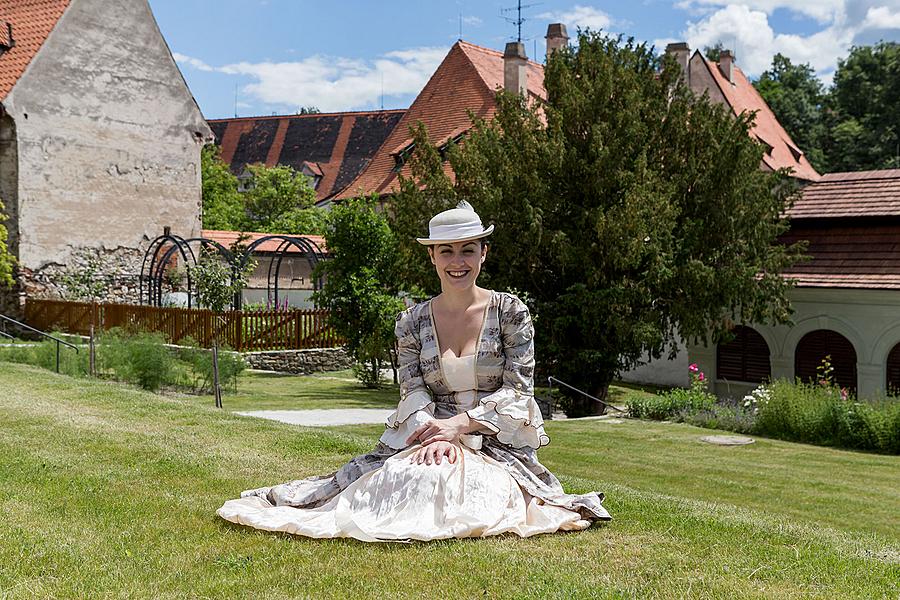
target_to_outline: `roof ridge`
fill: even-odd
[[[822,174],[823,181],[819,180],[822,184],[853,181],[866,181],[892,179],[900,178],[900,168],[894,168],[890,169],[877,169],[854,171],[845,171]]]
[[[232,122],[246,120],[281,119],[290,118],[308,118],[332,116],[355,116],[375,114],[396,113],[402,113],[409,109],[390,109],[362,111],[339,111],[318,113],[298,114],[266,115],[253,116],[231,117],[207,119],[207,122]]]
[[[494,49],[469,42],[459,38],[454,45],[463,45],[479,51],[490,53],[502,58],[505,53]],[[543,69],[544,65],[530,59],[526,59],[528,63]]]

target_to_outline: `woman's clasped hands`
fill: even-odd
[[[469,432],[471,428],[468,416],[463,413],[447,419],[432,419],[417,428],[407,440],[407,444],[412,444],[417,441],[421,444],[420,448],[410,455],[410,463],[440,464],[445,455],[450,463],[455,463],[460,451],[456,444],[461,434]]]

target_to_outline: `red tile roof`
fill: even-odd
[[[503,87],[504,74],[503,53],[462,41],[457,41],[365,170],[341,192],[336,195],[337,199],[348,198],[364,193],[391,193],[398,190],[395,155],[411,143],[410,127],[421,121],[427,128],[430,139],[437,145],[464,132],[471,126],[468,110],[481,118],[489,118],[496,110],[495,95],[497,89]],[[533,98],[547,98],[543,85],[543,66],[529,61],[527,79],[528,95]],[[447,164],[444,170],[452,176]],[[408,174],[408,168],[403,169],[404,176]]]
[[[243,243],[247,245],[265,236],[274,235],[269,233],[224,231],[218,230],[202,230],[201,235],[203,237],[217,242],[227,248],[237,241],[240,235],[244,235],[248,237]],[[276,252],[283,240],[274,239],[266,241],[256,248],[256,251],[263,252]],[[291,235],[291,237],[301,237],[307,239],[315,244],[323,252],[327,252],[324,237],[315,235]],[[294,246],[290,245],[284,250],[289,253],[303,253]]]
[[[0,101],[4,100],[23,74],[69,5],[70,0],[0,0],[0,20],[11,24],[14,45],[0,55]]]
[[[802,262],[787,269],[783,275],[801,287],[879,288],[900,289],[900,224],[886,224],[854,223],[846,220],[837,225],[816,225],[793,222],[791,230],[780,238],[784,243],[792,243],[799,240],[808,240],[809,244],[806,254],[812,257],[809,261]]]
[[[220,147],[223,160],[229,164],[233,173],[240,176],[247,164],[263,163],[270,167],[278,164],[287,165],[300,172],[306,163],[313,173],[321,176],[317,189],[317,200],[324,200],[350,183],[369,163],[375,153],[403,116],[404,110],[354,112],[264,117],[253,117],[212,120],[208,122]]]
[[[810,218],[900,216],[900,169],[825,174],[818,181],[805,187],[800,198],[787,213],[792,220]]]
[[[729,105],[736,115],[746,112],[756,111],[754,134],[771,150],[763,156],[763,163],[773,170],[784,168],[792,168],[794,177],[809,181],[817,181],[820,176],[784,129],[772,111],[740,68],[733,64],[733,83],[729,82],[716,63],[709,61],[698,51],[697,53],[702,59]]]

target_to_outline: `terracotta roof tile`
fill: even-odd
[[[794,177],[809,181],[817,181],[820,176],[784,129],[770,108],[740,68],[733,64],[733,83],[729,82],[716,63],[709,61],[698,51],[697,53],[702,59],[723,95],[735,114],[756,111],[754,133],[771,151],[762,157],[764,164],[774,170],[782,168],[792,168]]]
[[[317,200],[325,200],[351,182],[372,159],[373,155],[396,126],[405,112],[401,110],[354,112],[262,117],[250,117],[210,120],[209,124],[221,149],[222,159],[229,164],[233,173],[240,175],[248,164],[263,163],[270,167],[278,164],[287,165],[299,171],[306,164],[315,166],[322,178],[317,189]]]
[[[900,216],[900,169],[825,174],[820,180],[805,187],[802,191],[801,196],[786,214],[791,220],[814,218]]]
[[[0,0],[0,20],[11,24],[14,45],[0,55],[0,101],[5,99],[29,65],[69,5],[69,0]]]
[[[421,121],[426,125],[431,140],[438,145],[467,131],[471,125],[468,110],[474,112],[477,117],[490,118],[496,109],[495,95],[498,88],[503,88],[503,53],[459,40],[452,48],[365,170],[341,192],[336,195],[337,199],[348,198],[364,193],[391,193],[397,190],[396,154],[411,143],[410,127]],[[529,61],[527,86],[530,97],[547,98],[543,85],[543,66]],[[449,164],[445,164],[445,171],[452,176]],[[408,174],[408,168],[403,167],[402,174]]]
[[[807,240],[809,244],[806,253],[812,260],[799,263],[786,270],[783,275],[803,287],[900,288],[900,224],[884,224],[858,223],[844,221],[840,224],[832,225],[793,223],[790,231],[781,237],[782,242],[791,243],[800,240]]]
[[[202,230],[201,236],[208,239],[218,242],[227,248],[237,241],[240,235],[248,236],[244,244],[249,244],[265,236],[274,235],[269,233],[224,231],[220,230]],[[281,244],[283,240],[268,240],[256,248],[257,251],[264,252],[276,252],[278,248]],[[305,238],[317,245],[322,252],[326,252],[325,238],[321,236],[311,235],[303,235],[301,236],[291,236]],[[289,253],[301,253],[295,246],[291,245],[284,250]]]

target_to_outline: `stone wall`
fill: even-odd
[[[353,361],[343,348],[320,348],[314,349],[279,351],[248,352],[242,355],[250,368],[272,371],[300,374],[306,374],[325,371],[348,369],[353,365]]]
[[[60,299],[75,301],[89,301],[90,297],[80,294],[77,285],[71,286],[67,283],[76,273],[98,282],[102,293],[95,299],[99,302],[140,304],[139,283],[140,271],[145,252],[139,249],[119,247],[114,249],[96,248],[80,248],[72,252],[67,258],[64,264],[50,262],[37,269],[21,268],[19,276],[27,296],[31,298]]]

